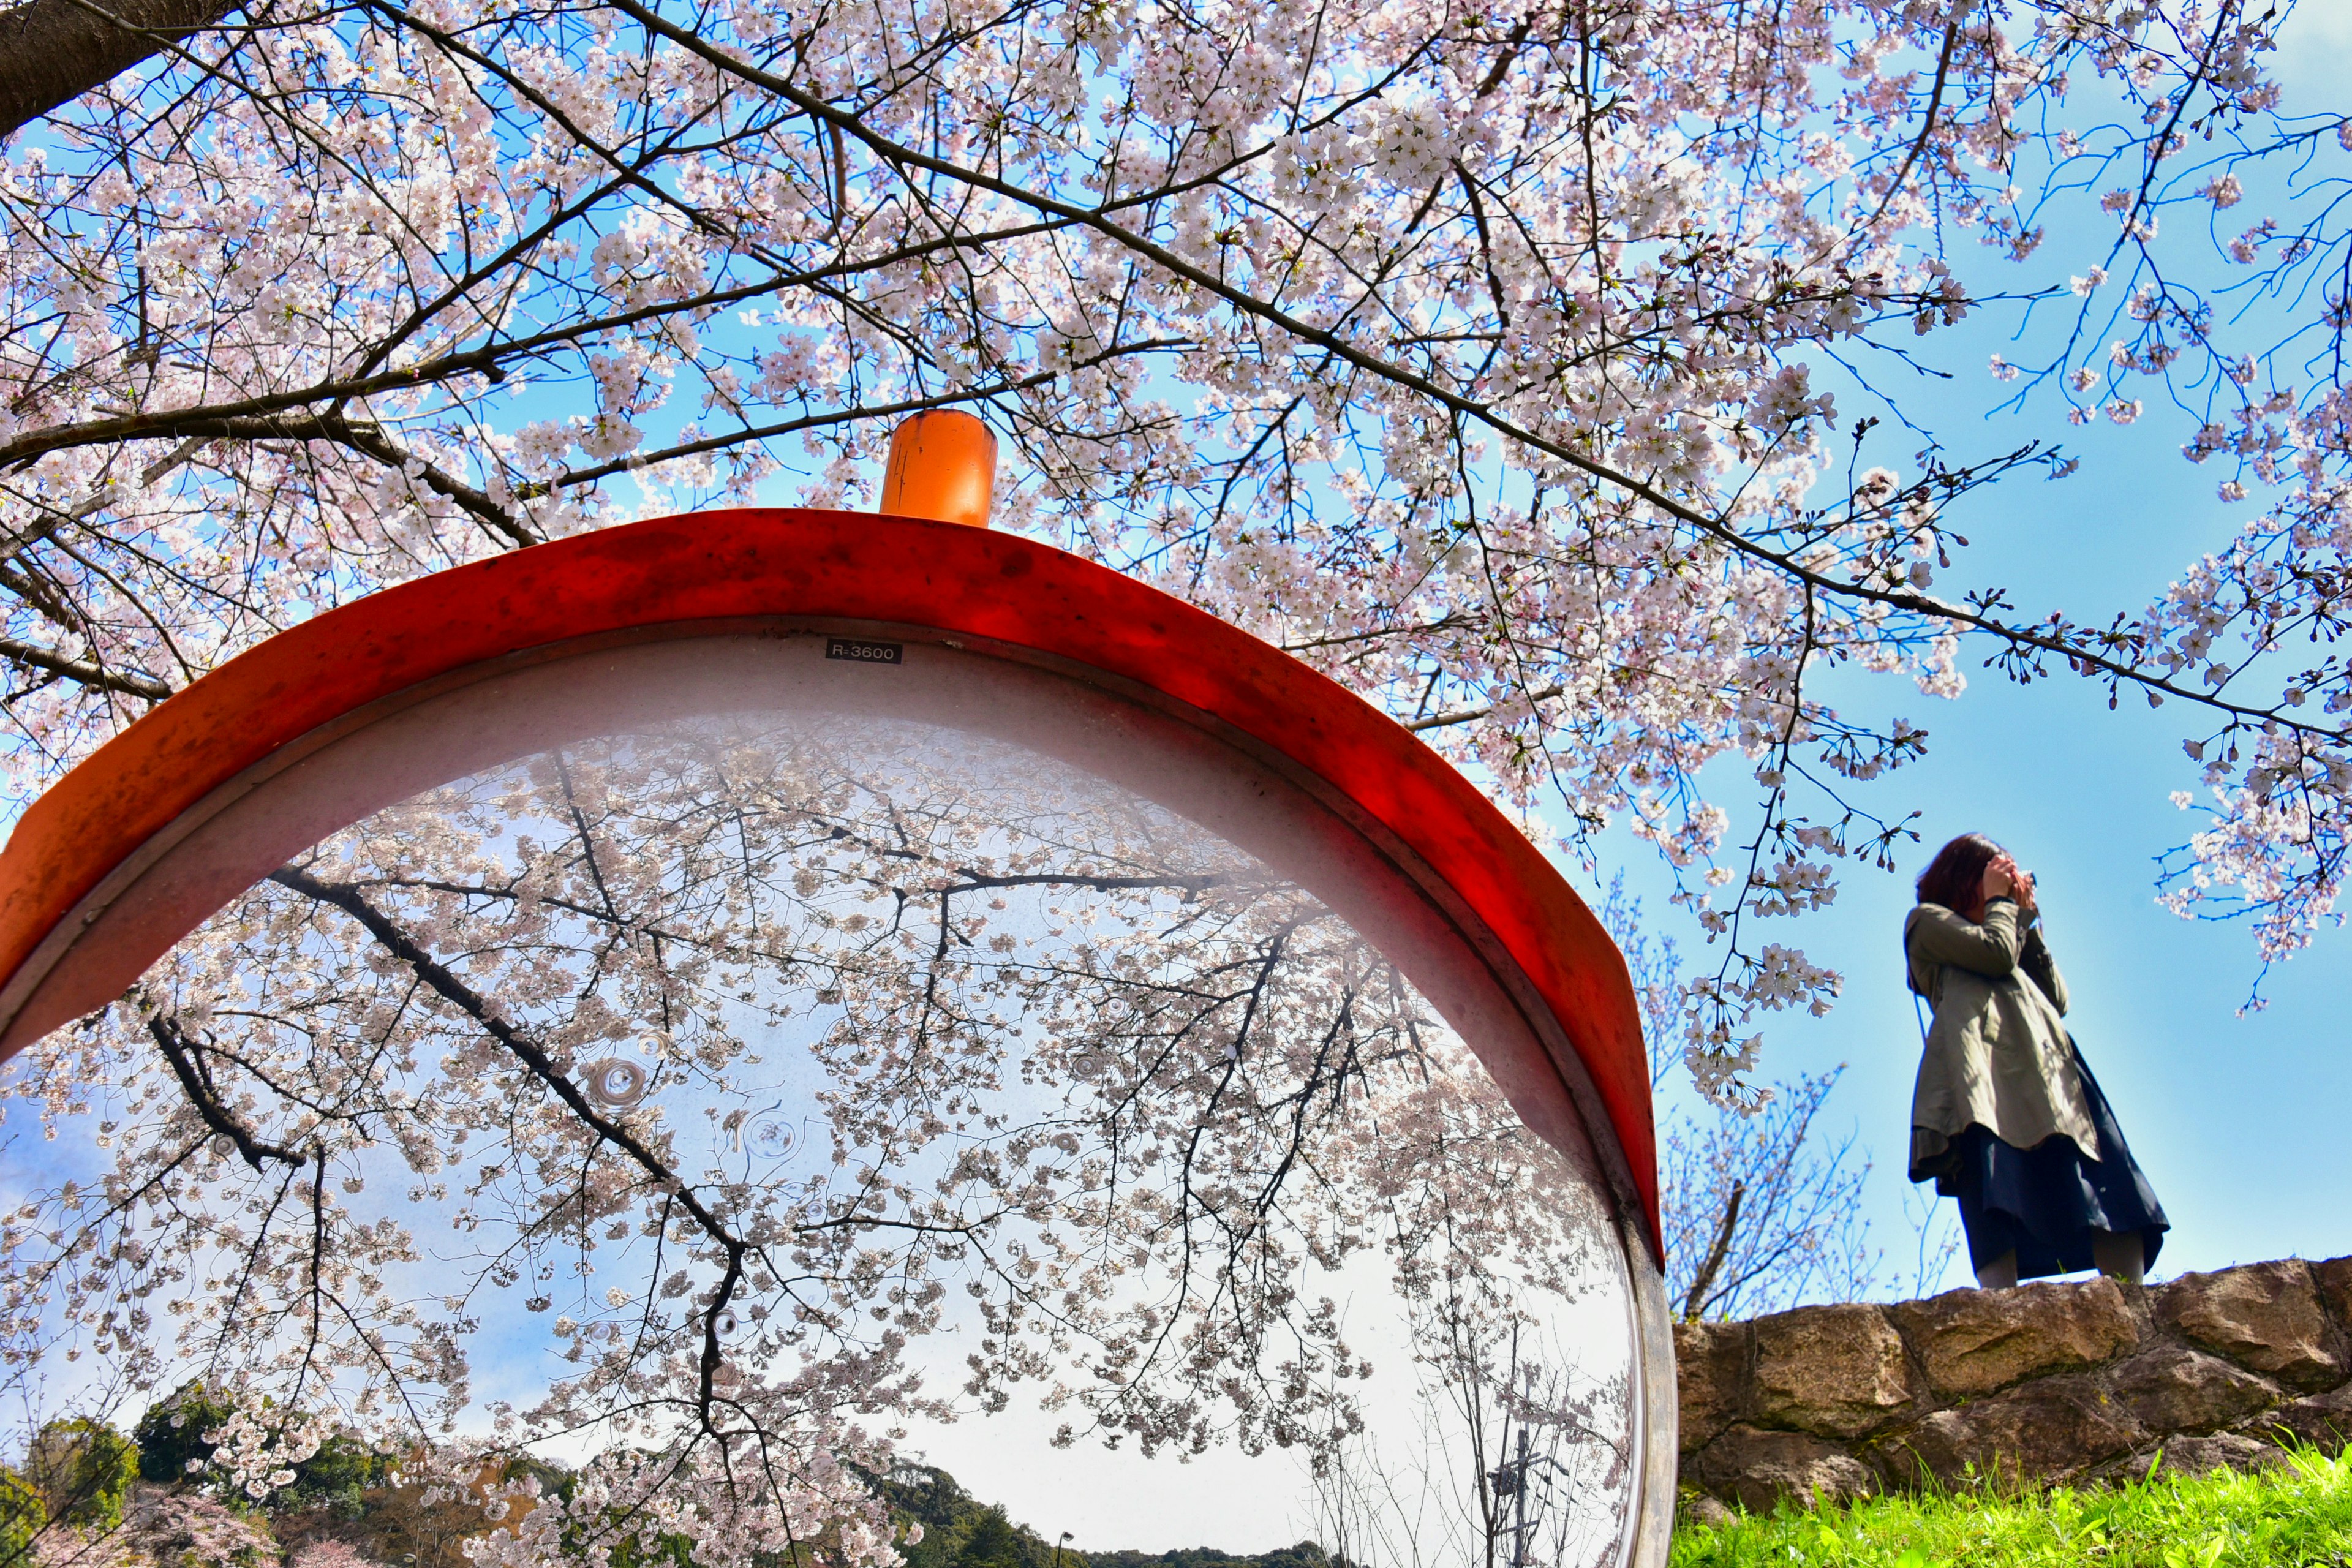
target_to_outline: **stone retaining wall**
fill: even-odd
[[[2333,1451],[2352,1438],[2352,1257],[2315,1263],[2294,1258],[2182,1277],[2146,1290],[2106,1279],[1954,1291],[1918,1302],[1813,1306],[1746,1321],[1676,1325],[1684,1492],[1768,1509],[1780,1493],[1840,1499],[1979,1475],[2024,1481],[2089,1481],[2145,1474],[2159,1447],[2167,1466],[2195,1469],[2273,1461],[2282,1430]]]

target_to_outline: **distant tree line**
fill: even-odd
[[[1335,1558],[1312,1541],[1255,1555],[1235,1554],[1203,1546],[1151,1553],[1132,1550],[1086,1552],[1070,1547],[1025,1524],[1012,1521],[1003,1505],[983,1503],[968,1493],[947,1470],[927,1465],[901,1464],[885,1475],[869,1478],[901,1524],[920,1524],[920,1540],[901,1548],[908,1568],[1350,1568],[1344,1558]]]
[[[104,1533],[121,1528],[135,1484],[210,1494],[256,1523],[265,1521],[291,1562],[313,1541],[337,1540],[363,1560],[421,1568],[465,1568],[464,1539],[485,1529],[482,1513],[462,1502],[435,1509],[401,1486],[395,1460],[348,1434],[331,1436],[309,1458],[292,1466],[293,1479],[257,1504],[226,1490],[213,1467],[215,1445],[207,1434],[229,1420],[234,1407],[198,1381],[152,1403],[127,1436],[104,1420],[80,1416],[50,1421],[32,1440],[20,1468],[0,1466],[0,1568],[26,1563],[41,1534],[58,1527]],[[1351,1568],[1311,1541],[1254,1556],[1199,1547],[1153,1553],[1131,1550],[1087,1552],[1055,1542],[969,1493],[944,1468],[903,1464],[866,1480],[887,1502],[898,1527],[907,1568]],[[627,1536],[610,1553],[610,1568],[692,1568],[692,1541],[673,1534],[649,1552]],[[547,1493],[569,1497],[579,1478],[561,1465],[522,1457],[506,1463],[499,1480],[530,1472]],[[172,1568],[221,1568],[193,1558]],[[764,1568],[794,1568],[788,1552]]]

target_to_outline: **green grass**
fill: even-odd
[[[1810,1511],[1785,1505],[1769,1516],[1738,1513],[1712,1526],[1685,1521],[1675,1530],[1672,1568],[2038,1568],[2090,1563],[2105,1568],[2352,1568],[2352,1451],[2334,1458],[2305,1449],[2290,1455],[2288,1467],[2243,1474],[2221,1469],[2194,1479],[2158,1469],[2145,1481],[2119,1488],[1999,1493],[1988,1489],[1916,1497],[1886,1497]]]

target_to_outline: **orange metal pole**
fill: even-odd
[[[893,434],[879,509],[883,513],[941,521],[982,528],[988,526],[996,462],[996,438],[987,426],[973,415],[955,410],[936,410],[918,414],[900,424]]]

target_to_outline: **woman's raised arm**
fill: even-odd
[[[1938,905],[1923,902],[1915,911],[1907,938],[1914,955],[1925,962],[1956,966],[1990,976],[2008,974],[2017,968],[2023,946],[2023,934],[2015,902],[2005,895],[1989,900],[1981,924]]]

